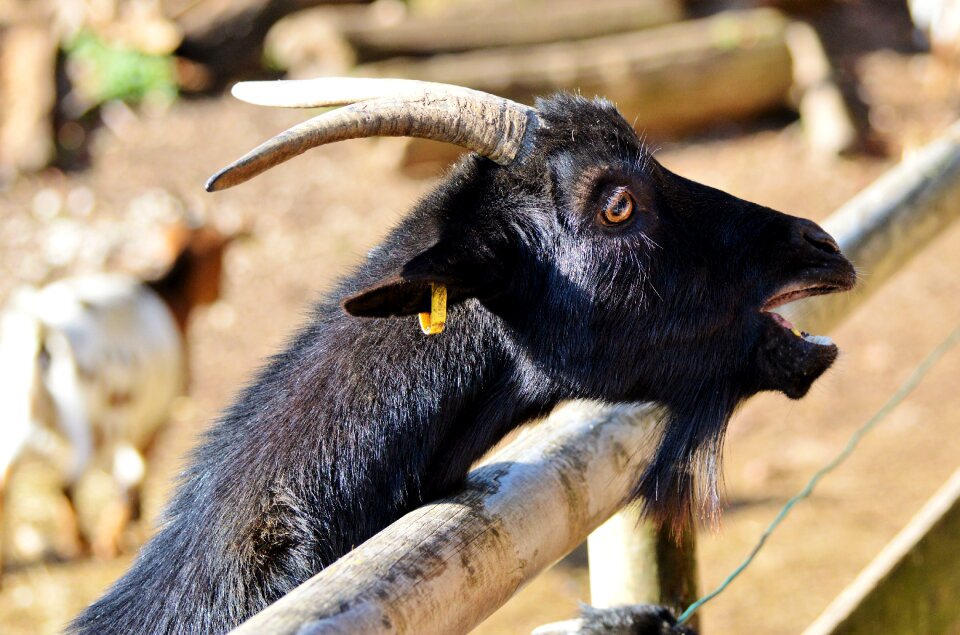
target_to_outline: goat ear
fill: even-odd
[[[405,264],[396,275],[386,278],[343,300],[342,307],[348,314],[359,317],[381,317],[404,316],[431,311],[431,284],[443,284],[447,289],[447,304],[451,306],[482,293],[481,286],[488,286],[481,282],[486,275],[488,280],[492,277],[483,265],[468,255],[436,245],[415,257]]]

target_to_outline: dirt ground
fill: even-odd
[[[224,226],[248,225],[254,235],[228,252],[224,299],[196,317],[191,333],[192,396],[181,401],[153,462],[146,509],[155,515],[196,434],[226,404],[264,357],[277,350],[302,317],[308,304],[363,255],[434,181],[408,179],[395,168],[400,146],[396,140],[359,140],[319,149],[240,188],[216,195],[204,194],[201,184],[210,173],[302,115],[254,108],[223,98],[181,101],[164,112],[117,110],[92,138],[90,169],[21,179],[0,193],[0,300],[17,284],[110,264],[135,269],[148,241],[146,221],[168,215],[173,195],[186,208]],[[721,530],[699,536],[701,588],[712,589],[744,556],[783,503],[844,445],[851,432],[871,415],[960,318],[960,226],[948,232],[832,334],[844,352],[838,364],[802,402],[766,394],[753,399],[732,422],[726,453],[727,509]],[[960,351],[953,351],[935,369],[915,394],[880,426],[844,466],[824,481],[811,500],[797,507],[750,569],[725,593],[702,610],[705,633],[797,633],[809,624],[960,464]],[[822,219],[894,164],[902,153],[935,136],[957,116],[957,93],[950,92],[947,71],[929,56],[878,49],[857,57],[851,68],[861,79],[861,97],[870,107],[872,124],[887,144],[889,155],[818,161],[809,157],[799,125],[782,116],[745,127],[724,127],[696,140],[664,145],[657,156],[669,169],[782,211]],[[8,567],[0,593],[0,631],[8,635],[56,632],[129,565],[130,554],[112,561],[55,561],[60,538],[49,528],[59,502],[45,484],[42,465],[27,465],[18,473],[7,505],[13,519],[3,528]],[[538,624],[573,615],[577,601],[590,601],[583,561],[564,562],[536,580],[475,632],[487,635],[525,633]]]

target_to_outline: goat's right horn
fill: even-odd
[[[526,132],[537,124],[535,109],[503,98],[463,87],[437,83],[397,79],[341,78],[322,78],[312,80],[239,83],[232,91],[237,98],[254,104],[290,107],[316,107],[345,106],[322,114],[291,128],[259,146],[210,178],[206,185],[207,191],[219,191],[246,181],[272,167],[317,146],[347,139],[375,136],[412,136],[457,144],[503,165],[511,163],[525,146]]]

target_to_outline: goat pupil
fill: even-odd
[[[626,190],[621,190],[616,193],[607,206],[604,215],[604,220],[609,223],[621,223],[629,219],[633,211],[634,205],[632,196]]]

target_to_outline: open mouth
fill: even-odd
[[[813,346],[837,348],[830,337],[823,335],[815,335],[800,330],[786,318],[778,313],[773,312],[774,309],[803,298],[840,292],[851,288],[852,284],[848,283],[827,283],[822,281],[793,282],[776,291],[763,305],[760,309],[761,313],[770,319],[785,331]]]
[[[786,304],[807,297],[845,291],[855,284],[855,274],[838,271],[836,276],[819,278],[805,277],[781,287],[764,302],[758,311],[762,317],[763,334],[759,341],[757,362],[761,389],[777,390],[794,399],[804,396],[814,381],[831,366],[839,354],[839,349],[828,336],[804,333],[787,319],[773,310]]]

